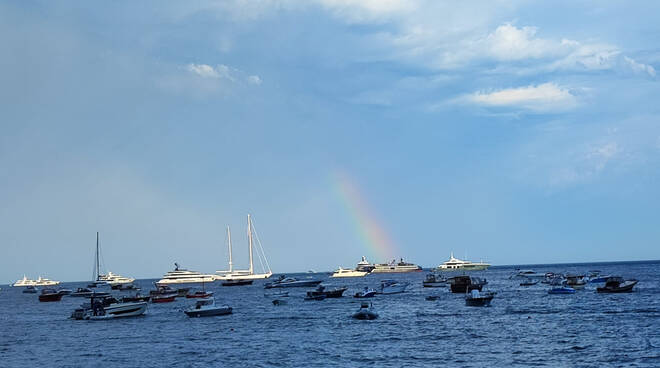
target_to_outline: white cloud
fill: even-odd
[[[195,64],[191,63],[186,66],[186,70],[203,78],[219,78],[220,74],[212,66],[204,64]]]
[[[521,108],[527,110],[539,112],[565,111],[576,106],[577,102],[576,96],[571,93],[568,89],[561,87],[553,83],[545,83],[538,85],[532,85],[523,87],[506,89],[490,92],[479,92],[465,96],[459,100],[466,102],[484,106]]]
[[[251,75],[247,77],[248,84],[259,85],[262,83],[262,79],[257,75]]]
[[[636,62],[636,61],[631,58],[624,56],[624,60],[629,66],[633,72],[638,73],[644,74],[645,73],[653,77],[655,77],[656,73],[654,68],[652,66]]]
[[[563,45],[539,38],[534,38],[538,28],[532,27],[526,27],[518,28],[508,23],[498,27],[493,33],[489,34],[483,42],[483,46],[478,46],[485,48],[493,58],[500,60],[518,60],[532,58],[542,58],[561,53]]]

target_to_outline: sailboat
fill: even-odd
[[[269,265],[260,242],[257,235],[256,239],[259,251],[257,255],[262,263],[263,273],[255,273],[253,263],[253,227],[250,214],[247,215],[247,232],[249,251],[249,270],[233,270],[231,234],[228,226],[227,228],[229,255],[229,270],[223,271],[216,271],[215,280],[232,281],[246,280],[265,279],[272,276],[272,272]]]
[[[97,232],[96,241],[96,246],[95,263],[92,281],[87,287],[97,287],[103,285],[109,285],[113,288],[123,284],[129,284],[136,280],[135,279],[126,277],[108,272],[108,274],[100,274],[99,241],[99,232]]]

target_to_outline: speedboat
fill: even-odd
[[[216,279],[214,275],[200,273],[200,272],[183,269],[179,267],[178,263],[174,263],[175,265],[175,269],[166,273],[161,280],[157,281],[157,285],[181,284],[190,283],[205,283],[212,282]]]
[[[430,273],[426,275],[425,279],[422,283],[424,288],[425,287],[443,287],[446,285],[447,279],[440,275],[438,275],[434,273]]]
[[[572,288],[577,290],[579,289],[583,289],[587,283],[587,282],[584,277],[584,275],[575,275],[570,274],[566,275],[566,285]]]
[[[359,310],[352,315],[352,318],[362,320],[373,320],[379,317],[378,316],[373,307],[372,303],[362,302],[360,307]]]
[[[361,256],[361,261],[357,263],[357,265],[355,269],[357,271],[365,272],[369,273],[370,272],[375,268],[375,266],[367,261],[365,256]]]
[[[466,293],[465,302],[467,306],[489,306],[496,293],[487,291],[485,292],[481,292],[477,289],[473,289],[468,293]]]
[[[36,287],[32,286],[28,286],[21,292],[24,293],[29,293],[33,294],[38,292],[38,289]]]
[[[307,291],[306,295],[307,297],[324,296],[324,298],[339,298],[343,296],[343,294],[347,289],[347,287],[343,287],[332,289],[327,289],[322,285],[318,285],[315,290]]]
[[[463,260],[458,259],[453,256],[453,253],[450,254],[450,259],[437,267],[439,271],[447,272],[454,271],[475,271],[484,270],[491,266],[489,263],[481,262],[474,262]]]
[[[184,297],[189,298],[209,298],[213,296],[213,292],[209,292],[200,290],[193,293],[189,293]]]
[[[548,292],[548,294],[573,294],[575,293],[575,289],[565,286],[556,286],[558,287],[551,288]]]
[[[211,298],[206,298],[197,300],[194,306],[188,309],[184,310],[184,313],[190,317],[205,317],[212,316],[227,315],[232,313],[232,308],[226,305],[222,306],[216,306],[214,297],[209,297]]]
[[[335,278],[346,277],[362,277],[366,276],[369,272],[365,271],[359,271],[351,269],[345,269],[341,267],[340,267],[336,270],[335,270],[331,277]]]
[[[605,287],[598,287],[597,290],[598,293],[617,293],[632,292],[633,287],[639,282],[635,279],[625,280],[621,277],[609,277],[606,282]]]
[[[510,277],[511,278],[517,278],[536,279],[540,279],[545,278],[546,274],[544,273],[538,273],[532,270],[518,270],[518,272]]]
[[[92,296],[93,292],[94,293],[91,289],[87,288],[77,288],[76,291],[73,292],[69,295],[72,297],[87,297]]]
[[[390,263],[376,264],[374,268],[370,273],[394,273],[417,272],[422,270],[422,268],[415,264],[404,262],[402,257],[398,263],[396,260],[391,261]]]
[[[147,302],[120,302],[112,297],[94,297],[90,299],[90,303],[86,303],[84,304],[73,312],[71,318],[78,320],[104,320],[118,318],[134,317],[139,316],[145,313],[147,308]]]
[[[469,291],[476,290],[474,289],[481,291],[483,286],[487,284],[487,280],[477,277],[472,277],[466,275],[456,276],[447,280],[450,284],[450,289],[452,293],[465,293]]]
[[[401,293],[405,292],[405,289],[409,286],[409,282],[396,282],[395,280],[391,280],[381,280],[380,290],[377,292],[380,294],[392,294]]]
[[[356,298],[367,298],[374,297],[377,293],[377,291],[373,289],[366,287],[361,291],[354,294],[355,299]]]
[[[323,280],[309,279],[299,280],[295,278],[291,277],[286,277],[282,274],[276,281],[267,283],[263,286],[267,289],[272,288],[299,287],[304,287],[315,286],[321,283]]]
[[[61,294],[57,291],[54,289],[48,288],[44,288],[38,298],[40,302],[53,302],[60,301],[62,298],[63,294]]]

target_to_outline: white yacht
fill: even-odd
[[[272,272],[271,270],[260,242],[258,236],[256,236],[257,252],[257,256],[262,266],[262,273],[254,273],[253,254],[254,243],[253,238],[253,226],[250,215],[248,213],[247,220],[247,231],[249,254],[249,269],[245,270],[233,270],[231,234],[228,226],[227,229],[227,235],[229,254],[229,270],[221,271],[217,271],[214,276],[215,280],[243,280],[266,279],[272,276]]]
[[[394,260],[392,262],[385,264],[376,264],[374,269],[370,272],[375,273],[394,273],[415,272],[423,270],[421,267],[415,264],[404,262],[402,258],[399,263]]]
[[[111,286],[116,285],[129,284],[135,281],[135,278],[125,277],[117,274],[113,274],[113,273],[109,271],[106,275],[102,275],[102,280],[104,281]]]
[[[36,280],[29,279],[24,275],[25,276],[21,279],[16,281],[13,285],[14,287],[41,286],[54,286],[60,284],[60,281],[56,281],[41,277],[41,276]]]
[[[453,271],[473,271],[484,270],[491,266],[489,263],[481,262],[476,262],[478,263],[458,259],[453,256],[453,253],[450,254],[450,259],[441,265],[439,265],[437,269],[440,271],[448,272]]]
[[[214,275],[208,274],[203,274],[199,272],[183,269],[179,267],[178,263],[175,263],[175,269],[166,273],[161,280],[160,280],[155,284],[160,285],[176,284],[197,283],[202,283],[213,282],[215,279]]]
[[[13,285],[15,287],[20,287],[35,286],[36,284],[36,280],[28,279],[24,274],[24,277],[23,278],[16,281]]]
[[[359,271],[351,269],[344,269],[340,266],[332,275],[331,277],[335,278],[342,277],[363,277],[369,273],[370,272],[363,271]]]
[[[367,261],[365,256],[362,256],[361,261],[357,263],[357,265],[355,269],[356,271],[360,271],[371,272],[375,267],[375,266]]]

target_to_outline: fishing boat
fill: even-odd
[[[373,289],[366,287],[365,286],[363,290],[356,293],[354,295],[355,298],[369,298],[374,297],[377,293],[377,291]]]
[[[78,320],[104,320],[120,318],[136,317],[142,315],[146,312],[147,306],[147,302],[121,302],[112,297],[94,297],[90,299],[90,303],[81,305],[81,308],[78,308],[72,313],[71,318]]]
[[[442,287],[446,286],[447,280],[447,279],[440,275],[438,275],[434,273],[430,273],[426,275],[425,279],[422,283],[424,288],[425,287]]]
[[[174,270],[166,273],[161,280],[159,280],[156,284],[160,286],[168,285],[183,284],[200,284],[204,283],[213,282],[215,279],[214,275],[200,273],[200,272],[188,270],[181,268],[178,263],[174,262],[175,267]]]
[[[474,290],[482,291],[483,286],[487,284],[487,280],[477,277],[473,277],[465,275],[456,276],[447,280],[450,285],[450,289],[452,293],[465,293]]]
[[[44,288],[41,293],[38,297],[38,298],[40,302],[56,302],[61,300],[63,295],[54,289],[48,288]]]
[[[362,277],[366,276],[369,272],[365,271],[359,271],[351,269],[345,269],[341,267],[340,267],[336,270],[335,270],[331,277],[335,278],[348,277]]]
[[[228,306],[216,306],[214,297],[209,297],[211,298],[206,298],[197,300],[194,306],[188,309],[184,310],[185,314],[190,317],[205,317],[214,316],[227,315],[232,313],[232,308]]]
[[[248,213],[247,220],[247,232],[249,256],[249,268],[246,270],[234,270],[233,268],[231,235],[230,228],[227,226],[227,240],[229,252],[229,269],[224,271],[217,271],[214,276],[215,280],[246,280],[265,279],[272,276],[272,272],[258,236],[254,228],[250,215]],[[259,259],[262,266],[262,273],[254,273],[253,254],[253,249],[256,242],[257,249],[257,256]]]
[[[254,280],[248,279],[229,279],[221,282],[222,287],[223,286],[241,286],[254,284],[253,283]]]
[[[445,272],[462,271],[474,271],[485,270],[491,265],[482,261],[480,262],[473,262],[465,260],[461,260],[454,257],[452,252],[450,255],[450,259],[437,267],[437,270]]]
[[[318,285],[316,289],[305,292],[308,297],[320,296],[321,294],[325,298],[339,298],[343,296],[343,294],[347,289],[347,287],[343,287],[331,289],[326,289],[326,287],[322,285]]]
[[[374,268],[370,273],[395,273],[418,272],[422,270],[422,268],[415,264],[404,262],[402,257],[398,263],[396,260],[392,260],[390,263],[376,264]]]
[[[368,273],[372,271],[375,267],[376,266],[372,264],[367,261],[365,256],[361,256],[361,261],[357,263],[355,270],[359,272],[366,272]]]
[[[378,313],[376,313],[373,307],[372,303],[362,302],[358,311],[353,314],[352,313],[352,318],[360,320],[373,320],[377,318],[378,318]]]
[[[405,292],[405,289],[409,286],[409,282],[398,282],[394,280],[388,279],[386,280],[382,280],[378,294],[394,294],[401,293]]]
[[[625,280],[621,277],[616,276],[614,277],[609,277],[606,282],[604,287],[598,287],[597,290],[598,293],[623,293],[632,292],[633,288],[639,281],[635,279]]]
[[[313,279],[305,279],[301,280],[291,277],[286,277],[285,275],[281,275],[276,281],[267,283],[263,286],[267,289],[274,288],[301,287],[315,286],[321,283],[323,280]]]
[[[474,289],[467,293],[466,292],[465,302],[466,306],[490,306],[491,302],[494,297],[496,293],[492,292],[481,292],[478,290]]]

